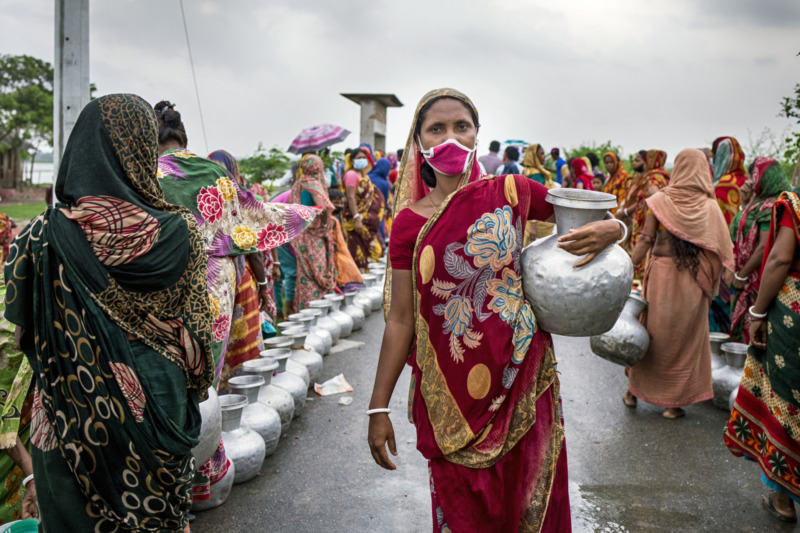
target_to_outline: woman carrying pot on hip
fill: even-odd
[[[417,431],[417,448],[429,461],[434,531],[571,531],[563,428],[559,407],[559,386],[550,334],[539,330],[531,307],[522,294],[520,259],[524,223],[529,219],[549,220],[554,208],[544,201],[547,188],[518,174],[481,178],[475,155],[478,113],[468,97],[453,89],[440,89],[426,94],[418,105],[405,150],[397,192],[386,296],[388,315],[370,408],[369,443],[374,460],[385,469],[395,470],[385,447],[396,456],[396,446],[388,406],[396,382],[406,362],[413,368],[410,412]],[[612,220],[590,223],[561,239],[561,247],[589,261],[620,237],[620,226]]]

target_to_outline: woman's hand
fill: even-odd
[[[258,286],[259,311],[264,311],[268,308],[269,300],[269,288],[266,286]]]
[[[368,435],[368,441],[372,456],[376,463],[383,468],[389,470],[396,470],[396,466],[390,459],[387,453],[386,448],[387,442],[390,453],[397,457],[395,438],[392,423],[387,413],[377,413],[370,416]]]
[[[741,281],[737,279],[734,277],[731,285],[732,285],[735,289],[740,290],[746,287],[747,281]]]
[[[724,281],[725,285],[730,286],[732,286],[734,281],[733,272],[727,269],[724,269]]]
[[[362,217],[359,217],[355,219],[355,231],[359,233],[363,233],[363,222]]]
[[[749,330],[751,345],[762,350],[766,349],[767,327],[767,322],[763,319],[752,318]]]
[[[272,268],[273,284],[280,282],[281,278],[281,274],[280,265],[279,263],[273,263]]]
[[[22,519],[38,518],[38,510],[35,483],[34,479],[28,483],[25,494],[22,500]]]
[[[612,245],[622,237],[620,224],[612,220],[604,220],[589,223],[576,229],[570,230],[569,234],[559,237],[558,246],[566,251],[575,255],[587,255],[572,267],[577,268],[586,265],[607,247]]]

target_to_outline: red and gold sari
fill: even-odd
[[[715,178],[714,183],[717,201],[729,226],[738,212],[741,203],[740,190],[747,176],[744,167],[745,155],[738,141],[732,137],[724,137],[716,146],[714,154],[715,163],[714,174]]]
[[[369,262],[376,262],[383,255],[384,241],[380,231],[380,225],[384,218],[384,210],[385,200],[382,193],[372,182],[368,176],[362,174],[356,189],[356,203],[358,212],[362,215],[362,229],[359,233],[355,228],[355,221],[353,217],[357,214],[350,211],[349,202],[345,202],[342,227],[345,232],[350,253],[359,268],[366,269]]]
[[[419,231],[411,264],[414,289],[415,345],[408,361],[413,370],[408,413],[417,430],[417,448],[429,461],[434,531],[529,532],[570,532],[565,443],[559,403],[559,385],[550,335],[538,329],[535,316],[522,291],[520,260],[524,225],[530,214],[533,191],[543,198],[546,188],[524,177],[509,175],[479,179],[480,169],[473,159],[472,171],[462,186],[442,203]],[[412,130],[405,152],[395,209],[397,213],[428,193],[419,173],[421,158]],[[426,94],[417,110],[436,97],[452,97],[472,106],[467,97],[450,88]]]
[[[606,182],[602,191],[613,195],[617,198],[617,205],[619,206],[625,198],[631,176],[624,167],[617,153],[609,151],[604,154],[604,157],[611,157],[615,163],[615,168]],[[611,214],[616,214],[616,208],[610,210]]]

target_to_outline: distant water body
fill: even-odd
[[[54,183],[55,179],[54,172],[54,164],[51,162],[36,162],[33,166],[33,176],[32,183],[35,185],[45,183]],[[30,175],[31,169],[28,160],[23,165],[23,174],[26,180]]]

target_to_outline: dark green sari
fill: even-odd
[[[183,531],[191,501],[190,489],[195,467],[191,449],[196,444],[200,426],[199,404],[214,376],[210,350],[211,314],[206,291],[206,263],[201,237],[191,213],[165,202],[156,178],[157,153],[155,113],[147,103],[133,95],[109,95],[93,101],[82,112],[74,128],[59,169],[55,192],[61,203],[33,220],[13,242],[5,272],[8,288],[6,317],[22,328],[22,347],[33,367],[35,384],[31,428],[31,441],[42,529],[48,533],[68,531]]]

